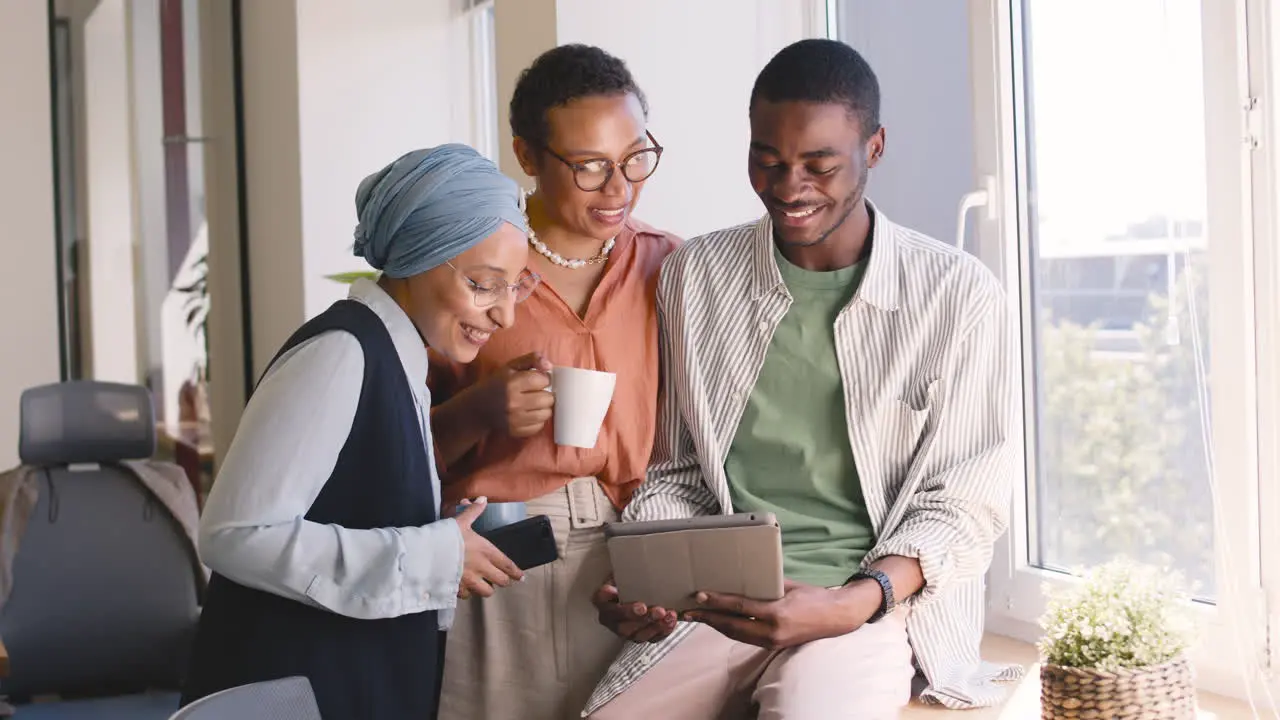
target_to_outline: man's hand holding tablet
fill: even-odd
[[[784,596],[780,530],[774,515],[767,513],[743,513],[726,516],[709,516],[668,521],[617,523],[605,527],[615,577],[599,589],[593,599],[599,611],[599,621],[615,633],[634,642],[655,642],[663,639],[675,629],[678,613],[700,607],[694,598],[705,591],[760,601],[780,600]]]
[[[704,623],[733,640],[771,650],[782,649],[821,639],[843,635],[854,631],[867,622],[881,602],[880,587],[873,583],[852,583],[840,588],[825,588],[786,580],[784,597],[776,601],[759,601],[734,595],[700,591],[695,599],[700,608],[682,614],[681,620]]]
[[[618,590],[611,577],[595,594],[593,601],[598,610],[600,623],[616,634],[632,642],[641,643],[662,641],[673,632],[677,623],[677,613],[657,606],[652,608],[641,602],[621,603],[619,599]]]

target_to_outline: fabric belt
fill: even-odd
[[[595,477],[580,477],[572,479],[562,490],[567,496],[571,529],[587,529],[600,527],[617,518],[617,513]]]

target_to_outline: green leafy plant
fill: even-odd
[[[1153,667],[1174,660],[1188,648],[1194,636],[1193,610],[1180,573],[1122,559],[1109,562],[1086,573],[1082,581],[1059,593],[1046,592],[1050,599],[1041,623],[1045,633],[1038,646],[1046,662],[1054,665],[1111,672],[1124,669]]]
[[[209,355],[208,322],[210,303],[208,284],[208,263],[206,254],[199,257],[192,265],[193,279],[188,283],[174,287],[174,291],[186,295],[183,305],[186,324],[203,350],[202,364],[206,373]]]
[[[353,271],[349,272],[339,273],[325,276],[327,279],[346,284],[351,284],[362,278],[375,281],[379,278],[379,273],[375,271]]]

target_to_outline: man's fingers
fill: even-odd
[[[631,616],[618,623],[616,627],[616,633],[636,643],[652,641],[655,637],[668,635],[673,627],[668,627],[664,621],[655,621],[647,614],[638,618]]]
[[[772,616],[771,603],[762,602],[736,595],[703,591],[696,594],[695,599],[699,606],[711,610],[734,614],[746,617],[765,618]]]
[[[729,638],[744,643],[766,648],[771,647],[768,626],[738,615],[712,611],[699,610],[686,613],[684,620],[692,622],[698,622],[709,626]]]
[[[649,610],[643,603],[634,603],[620,604],[615,601],[606,601],[598,604],[598,608],[609,618],[620,625],[624,623],[646,623],[652,621],[648,616]]]
[[[632,633],[626,633],[627,637],[634,643],[649,643],[666,636],[667,632],[664,626],[656,623],[649,623]]]
[[[660,616],[657,620],[653,618],[653,613],[649,614],[649,624],[632,638],[633,642],[656,642],[666,638],[675,630],[677,623],[677,617],[674,612],[664,611],[657,607]]]
[[[618,591],[616,587],[610,583],[606,583],[597,590],[593,597],[593,603],[598,606],[617,604],[618,600]]]
[[[597,589],[592,598],[600,614],[601,623],[610,628],[617,634],[633,642],[640,643],[652,642],[664,638],[675,629],[676,614],[659,607],[650,607],[641,602],[620,604],[618,590],[611,579]]]
[[[646,618],[640,619],[627,619],[622,621],[617,624],[616,629],[617,633],[629,638],[633,638],[639,633],[652,624]]]

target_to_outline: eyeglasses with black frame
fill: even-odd
[[[624,178],[632,183],[642,182],[650,177],[657,169],[664,148],[658,144],[651,132],[646,131],[646,136],[652,146],[629,153],[618,162],[605,158],[596,158],[575,161],[567,159],[548,147],[542,147],[546,152],[570,168],[573,172],[574,182],[579,189],[585,192],[595,192],[606,186],[612,178],[615,171],[620,169]]]
[[[485,308],[490,307],[499,302],[504,291],[511,293],[516,303],[521,303],[529,297],[540,282],[541,278],[538,274],[526,269],[518,277],[516,283],[509,284],[498,279],[479,281],[472,279],[448,260],[445,264],[453,269],[467,284],[473,292],[474,301],[477,307]]]

